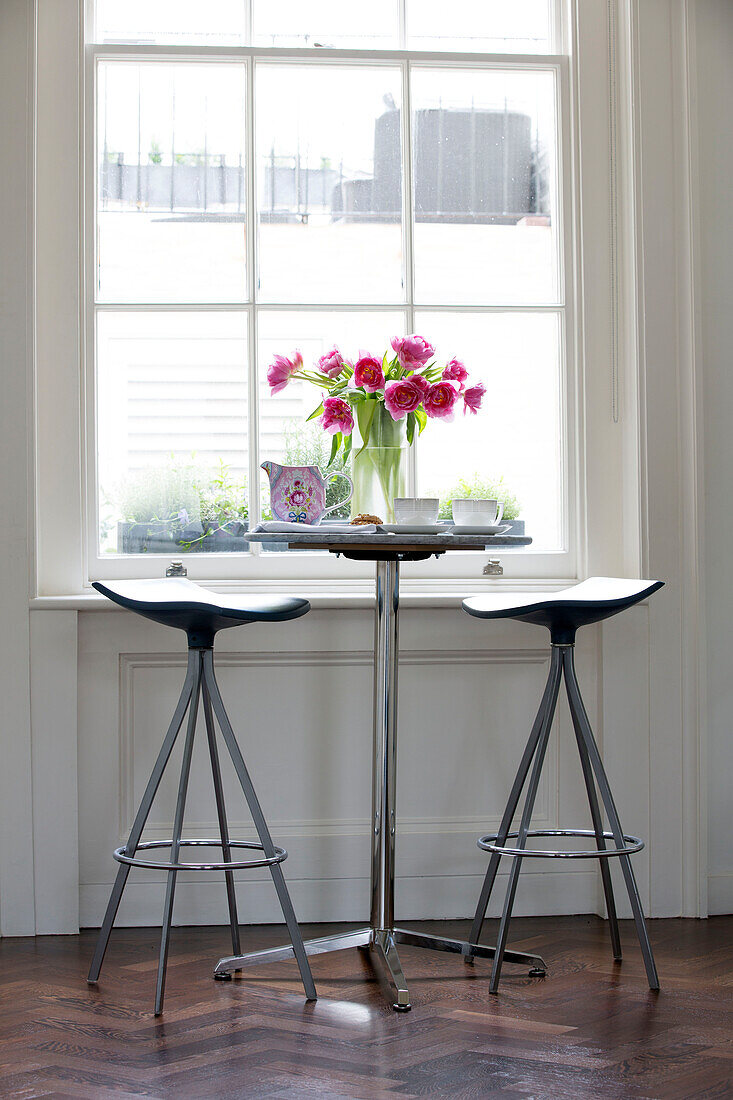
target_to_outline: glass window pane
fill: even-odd
[[[534,53],[551,51],[551,7],[554,0],[452,0],[448,18],[445,3],[440,0],[407,0],[407,16],[408,44],[409,49],[456,51]]]
[[[100,300],[125,302],[242,301],[246,294],[245,263],[244,66],[231,64],[145,64],[103,61],[99,66],[98,97],[98,252],[97,289]]]
[[[108,42],[225,45],[243,45],[245,41],[245,5],[241,0],[175,0],[96,0],[96,42]]]
[[[322,396],[320,388],[302,381],[291,382],[275,396],[271,396],[266,371],[276,353],[291,358],[296,349],[301,352],[306,369],[313,368],[321,356],[337,345],[346,359],[353,362],[359,351],[365,350],[381,357],[393,336],[404,334],[405,318],[402,312],[298,312],[261,311],[258,323],[259,351],[259,431],[261,460],[270,459],[285,465],[317,465],[323,469],[327,467],[332,439],[316,421],[306,422],[309,415],[320,403]],[[269,484],[263,472],[261,496],[263,515],[269,515]],[[343,494],[343,482],[334,481],[327,503],[336,502]],[[348,517],[349,505],[338,516]]]
[[[454,495],[495,497],[506,493],[516,498],[518,515],[533,540],[533,550],[558,550],[563,546],[563,482],[561,424],[560,348],[560,315],[547,313],[459,314],[421,313],[416,316],[417,330],[435,345],[439,363],[458,357],[469,372],[468,387],[482,381],[486,388],[482,409],[477,414],[457,412],[455,422],[430,421],[418,443],[418,493],[441,498],[444,517],[451,515],[445,505]]]
[[[402,278],[401,180],[402,160],[399,118],[400,71],[392,67],[290,66],[260,64],[257,69],[257,104],[259,236],[259,286],[262,301],[362,302],[399,301],[404,297]]]
[[[247,519],[247,413],[246,316],[238,313],[164,312],[99,313],[97,322],[98,366],[98,461],[101,553],[165,553],[246,550],[241,534]]]
[[[554,302],[558,299],[558,228],[555,169],[555,101],[554,72],[424,69],[413,72],[413,113],[415,244],[415,293],[418,301],[469,304],[528,304]]]
[[[368,6],[335,0],[271,0],[253,0],[254,44],[260,46],[287,47],[299,46],[306,47],[322,46],[355,49],[395,48],[398,44],[398,21],[396,0],[371,0]]]

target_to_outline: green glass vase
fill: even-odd
[[[355,436],[352,463],[352,473],[354,488],[352,503],[352,515],[366,513],[379,516],[384,522],[394,523],[394,497],[405,497],[407,490],[409,451],[405,433],[406,425],[405,419],[394,421],[381,401],[372,401],[375,407],[373,411],[369,408],[370,400],[359,405],[357,412],[357,425],[359,429]],[[363,433],[370,419],[370,429],[367,445],[363,446]]]

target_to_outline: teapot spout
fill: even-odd
[[[268,475],[270,481],[277,477],[282,470],[282,467],[278,464],[269,460],[262,462],[260,468],[264,470]]]

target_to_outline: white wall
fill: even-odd
[[[731,673],[733,642],[733,586],[728,559],[733,540],[733,347],[733,131],[728,114],[733,98],[733,4],[728,0],[697,0],[692,7],[695,73],[695,171],[700,218],[698,238],[698,347],[704,392],[705,520],[705,586],[709,792],[709,912],[733,912],[733,677]]]
[[[29,624],[28,620],[29,564],[29,439],[32,349],[32,273],[33,211],[32,172],[33,73],[32,69],[33,5],[27,0],[5,0],[0,6],[0,279],[0,513],[0,560],[2,564],[0,588],[0,709],[2,756],[0,771],[0,805],[3,811],[0,832],[0,927],[4,934],[20,933],[28,927],[28,914],[33,912],[33,840],[27,812],[32,803],[29,679]]]

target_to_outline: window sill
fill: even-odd
[[[478,580],[443,580],[439,582],[405,578],[400,583],[400,602],[402,607],[439,608],[459,607],[465,597],[490,591],[543,592],[558,591],[576,583],[578,579],[542,579],[522,581],[494,577]],[[315,609],[351,609],[372,608],[374,600],[374,586],[372,581],[317,581],[310,580],[251,583],[231,583],[213,582],[205,586],[217,591],[258,593],[265,588],[269,594],[297,594],[308,599]],[[124,610],[102,595],[91,590],[82,592],[32,598],[29,602],[30,610],[120,611]]]

